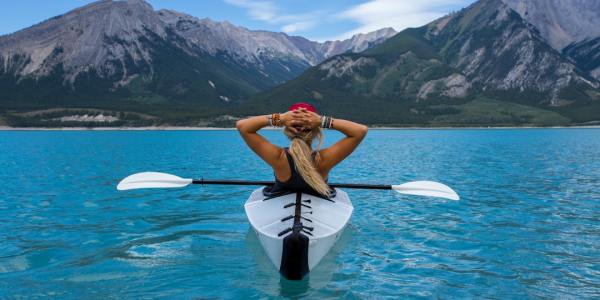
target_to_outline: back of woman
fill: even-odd
[[[367,127],[357,123],[341,119],[335,119],[329,116],[321,116],[312,105],[304,103],[296,103],[289,108],[287,112],[253,117],[237,121],[237,128],[248,146],[274,170],[276,182],[274,186],[265,189],[265,193],[279,193],[287,191],[299,191],[329,197],[332,192],[327,183],[327,177],[332,168],[343,160],[355,150],[367,133]],[[289,147],[280,147],[271,143],[257,132],[261,129],[268,126],[283,127],[283,131],[290,141]],[[346,136],[328,148],[321,149],[323,138],[323,129],[331,129],[340,131]]]

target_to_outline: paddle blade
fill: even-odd
[[[460,199],[457,193],[449,187],[443,184],[437,182],[427,181],[415,181],[413,182],[409,182],[399,185],[392,185],[392,189],[400,193],[404,194],[424,196],[438,197],[453,200],[458,200]]]
[[[120,190],[141,189],[144,188],[175,188],[184,187],[192,183],[192,179],[186,179],[173,175],[164,173],[154,172],[143,172],[131,175],[125,178],[117,185],[117,189]]]

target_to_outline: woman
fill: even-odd
[[[316,194],[326,197],[332,196],[332,192],[326,182],[330,170],[353,152],[360,143],[367,133],[367,127],[350,121],[324,116],[320,116],[312,105],[304,103],[295,103],[284,113],[251,117],[237,122],[236,126],[247,145],[267,163],[273,168],[275,175],[275,185],[264,191],[268,194],[275,194],[285,191],[299,191]],[[272,144],[256,131],[267,126],[284,126],[284,133],[291,141],[289,148],[282,148]],[[320,149],[323,134],[322,128],[336,129],[347,136],[328,148]],[[316,151],[313,151],[312,145],[315,138],[317,142]]]

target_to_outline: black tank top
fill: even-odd
[[[290,167],[291,177],[287,181],[283,182],[278,180],[275,175],[275,184],[272,186],[268,186],[263,189],[263,195],[270,197],[293,192],[299,192],[321,196],[322,196],[309,185],[298,172],[296,168],[295,163],[290,153],[288,152],[288,148],[284,149],[288,163]]]

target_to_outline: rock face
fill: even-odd
[[[559,106],[572,101],[560,93],[574,85],[579,85],[597,88],[599,83],[587,79],[577,70],[575,65],[548,47],[544,39],[521,18],[517,13],[498,0],[480,0],[467,9],[449,17],[449,20],[443,20],[443,26],[437,22],[431,23],[427,38],[438,47],[442,56],[449,65],[462,71],[472,83],[478,85],[485,91],[497,91],[532,92],[539,95],[537,102],[555,106]],[[496,34],[490,36],[490,30]]]
[[[592,0],[548,0],[544,1],[524,0],[501,0],[508,6],[519,14],[522,18],[535,27],[539,34],[549,45],[569,58],[581,69],[596,79],[600,79],[600,1]]]
[[[131,58],[135,64],[151,63],[151,53],[143,46],[143,38],[148,38],[152,34],[164,38],[167,34],[158,17],[147,3],[140,1],[114,2],[107,1],[101,1],[82,7],[64,15],[55,17],[26,29],[0,38],[0,58],[3,63],[3,70],[7,72],[14,71],[13,75],[20,76],[32,75],[37,78],[48,75],[60,63],[67,72],[65,80],[72,83],[79,74],[93,68],[102,76],[110,76],[116,73],[116,66],[106,62],[113,61],[122,61]]]
[[[48,100],[62,102],[76,101],[111,102],[115,99],[132,99],[136,102],[167,102],[171,100],[199,103],[218,103],[241,100],[258,91],[266,89],[295,77],[308,68],[331,56],[348,51],[360,51],[383,41],[396,32],[389,29],[356,36],[349,40],[320,43],[284,34],[264,31],[254,31],[225,22],[216,22],[209,19],[198,19],[192,16],[169,10],[156,11],[143,0],[115,1],[101,0],[9,35],[0,37],[0,85],[12,86],[13,93],[7,93],[0,102],[19,102],[25,94],[41,103]]]
[[[594,39],[587,39],[582,41],[578,43],[574,43],[566,47],[563,51],[564,54],[575,62],[580,69],[588,73],[597,80],[600,80],[600,37],[598,37]]]
[[[454,73],[449,76],[442,78],[425,82],[420,88],[416,98],[420,100],[424,99],[428,99],[430,94],[434,93],[441,88],[441,96],[452,98],[462,98],[466,97],[468,92],[471,85],[466,78],[466,77],[460,74]]]
[[[358,73],[361,69],[366,67],[378,65],[377,61],[373,58],[361,57],[354,59],[350,57],[344,56],[340,56],[326,62],[319,66],[319,69],[328,72],[325,76],[326,79],[334,77],[337,78],[342,78],[347,76],[351,76]]]
[[[358,34],[349,39],[341,41],[328,41],[322,44],[318,47],[323,54],[323,58],[326,58],[346,52],[352,52],[356,53],[361,52],[375,45],[378,45],[397,33],[393,28],[384,28],[373,32],[365,34]]]
[[[540,34],[552,47],[558,51],[573,43],[578,43],[586,39],[590,39],[600,37],[600,1],[594,0],[546,0],[542,1],[536,0],[501,0],[505,3],[512,9],[518,13],[522,18],[536,27]]]

